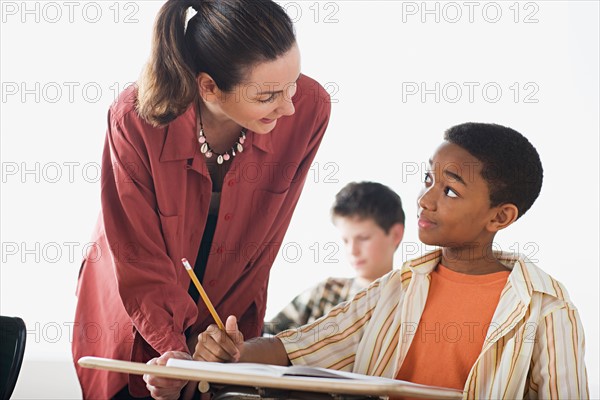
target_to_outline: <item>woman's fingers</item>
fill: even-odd
[[[152,375],[148,375],[148,379],[144,379],[147,384],[153,386],[163,388],[177,388],[181,389],[187,382],[187,381],[168,378],[160,377]]]
[[[152,397],[157,400],[175,400],[179,398],[181,390],[187,383],[187,381],[160,377],[148,374],[144,374],[143,378]],[[147,364],[152,365],[165,365],[170,358],[191,359],[189,354],[179,351],[168,351],[159,357],[151,359]]]
[[[172,358],[179,359],[183,359],[190,360],[192,359],[191,355],[185,352],[177,351],[167,351],[159,357],[157,359],[157,364],[160,365],[166,365],[168,360]]]

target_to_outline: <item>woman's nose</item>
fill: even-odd
[[[295,108],[291,98],[285,98],[285,96],[281,96],[283,97],[282,102],[279,106],[277,110],[278,114],[285,116],[290,116],[294,114],[295,112]]]
[[[297,87],[295,83],[289,84],[283,89],[283,94],[281,97],[281,102],[278,107],[279,114],[287,116],[293,115],[295,112],[295,108],[292,99],[295,93],[296,93]]]

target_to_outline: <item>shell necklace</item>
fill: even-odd
[[[214,156],[213,155],[217,157],[217,164],[223,164],[224,161],[227,161],[236,156],[237,153],[243,152],[243,145],[245,141],[246,137],[246,129],[244,128],[242,129],[238,138],[231,148],[223,153],[218,153],[213,150],[208,142],[207,142],[203,127],[202,119],[200,111],[200,108],[198,108],[199,121],[200,125],[200,129],[198,135],[198,141],[200,145],[200,149],[201,153],[205,155],[206,158],[210,158]]]

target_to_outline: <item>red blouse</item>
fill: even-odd
[[[193,106],[165,127],[155,128],[143,121],[135,110],[136,89],[130,86],[109,109],[107,135],[102,159],[101,200],[102,209],[92,238],[94,244],[83,261],[77,289],[78,300],[72,349],[75,363],[80,357],[89,355],[144,362],[169,350],[188,351],[184,331],[197,335],[214,322],[202,301],[196,305],[188,293],[190,279],[180,260],[186,256],[194,266],[208,213],[212,183],[197,141],[196,111]],[[203,280],[205,290],[221,316],[236,315],[245,338],[257,337],[261,333],[265,312],[269,272],[283,239],[309,170],[329,121],[330,103],[328,94],[317,82],[301,75],[293,101],[296,110],[294,115],[281,118],[271,133],[261,135],[248,132],[243,151],[231,160],[232,164],[224,179],[217,225]],[[141,378],[104,371],[80,368],[75,364],[85,398],[110,398],[127,384],[134,395],[149,395]]]

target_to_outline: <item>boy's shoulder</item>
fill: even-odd
[[[495,252],[494,254],[498,260],[512,270],[509,278],[522,297],[531,298],[535,292],[547,295],[568,303],[572,303],[567,289],[563,284],[541,268],[533,261],[527,258],[526,256],[519,253],[501,252]]]
[[[345,286],[351,284],[354,280],[354,278],[340,277],[328,277],[327,279],[323,280],[320,284],[324,286]]]
[[[306,293],[310,293],[310,296],[316,298],[328,297],[332,294],[341,294],[347,287],[351,286],[353,282],[353,278],[332,277],[328,277],[307,290]]]

